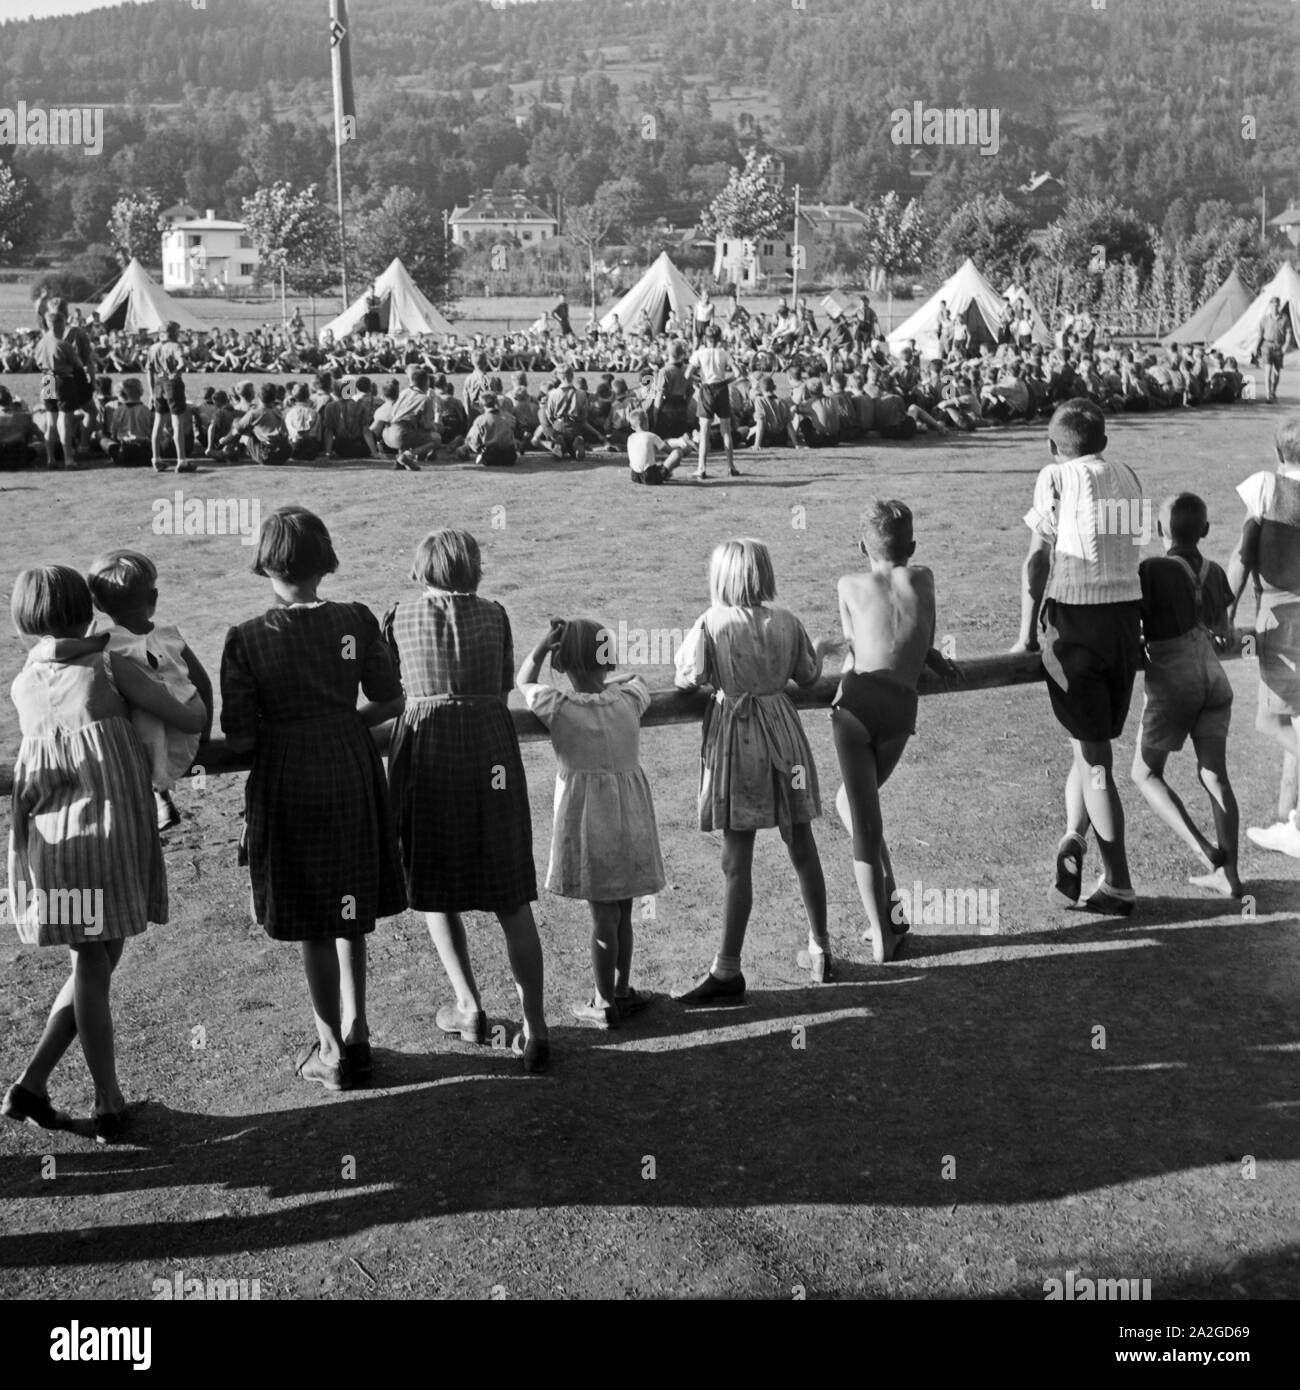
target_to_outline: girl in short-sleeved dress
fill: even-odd
[[[63,1128],[68,1120],[51,1105],[46,1088],[50,1074],[74,1039],[80,1041],[95,1087],[93,1126],[96,1139],[107,1143],[120,1136],[126,1107],[117,1081],[109,996],[111,979],[127,939],[168,920],[166,872],[154,813],[149,761],[129,719],[133,707],[197,735],[207,716],[202,706],[189,710],[123,657],[107,652],[108,634],[84,635],[93,618],[90,590],[83,576],[68,566],[21,571],[14,584],[13,613],[18,631],[39,638],[11,689],[23,736],[14,772],[8,852],[8,907],[24,944],[70,947],[74,966],[53,1004],[40,1045],[0,1106],[3,1115],[49,1128]]]
[[[565,622],[557,619],[519,670],[518,685],[529,708],[549,729],[558,764],[554,804],[554,827],[546,887],[557,895],[588,901],[593,921],[591,946],[595,991],[591,999],[573,1007],[574,1016],[602,1027],[616,1027],[647,1001],[629,984],[633,951],[632,900],[659,892],[665,881],[651,790],[639,758],[640,720],[650,705],[650,691],[639,677],[614,678],[612,631],[588,618]],[[555,671],[567,675],[574,688],[566,691],[536,680],[548,653]]]
[[[739,962],[752,902],[752,859],[755,833],[760,829],[778,827],[797,873],[808,919],[814,979],[830,979],[825,884],[811,822],[820,815],[818,780],[810,744],[785,687],[790,681],[807,688],[821,675],[825,644],[814,647],[800,621],[790,611],[773,605],[775,582],[768,549],[756,540],[733,540],[715,549],[710,566],[711,606],[689,630],[676,657],[678,687],[707,687],[714,693],[703,723],[699,809],[700,830],[724,832],[723,868],[727,883],[721,948],[709,973],[680,1000],[688,1006],[743,1002],[746,986]]]
[[[400,913],[406,904],[382,761],[368,727],[401,711],[401,685],[374,614],[362,603],[320,601],[316,586],[338,566],[328,532],[318,518],[301,508],[283,508],[264,522],[255,570],[272,578],[278,605],[228,630],[221,666],[222,726],[231,744],[253,749],[253,764],[245,789],[245,827],[240,859],[249,868],[254,916],[273,940],[301,941],[319,1037],[295,1058],[295,1074],[333,1090],[347,1089],[371,1071],[368,1023],[364,1013],[365,939],[380,918]]]
[[[396,727],[389,753],[389,785],[410,906],[423,913],[457,999],[436,1011],[439,1030],[478,1043],[486,1042],[487,1022],[470,960],[462,912],[475,910],[495,913],[504,930],[525,1020],[512,1045],[530,1071],[544,1071],[550,1052],[542,999],[543,959],[531,905],[537,894],[528,788],[507,695],[513,684],[513,639],[505,608],[477,593],[482,564],[477,543],[469,532],[448,528],[428,535],[417,548],[411,577],[425,586],[417,597],[400,602],[385,618],[385,633],[398,660],[407,706]]]

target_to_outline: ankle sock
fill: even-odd
[[[733,979],[741,974],[741,956],[725,956],[718,954],[714,959],[710,972],[719,980],[726,981]]]
[[[829,951],[830,947],[828,935],[823,935],[820,939],[810,932],[808,939],[808,950],[809,954],[823,954]]]

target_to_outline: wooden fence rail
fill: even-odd
[[[949,680],[924,671],[918,688],[921,696],[958,695],[965,692],[1037,684],[1045,678],[1041,657],[1038,653],[989,655],[960,662],[964,680]],[[651,704],[642,720],[643,728],[700,722],[710,697],[702,692],[670,689],[652,691]],[[233,751],[222,737],[216,737],[200,748],[194,765],[210,775],[246,771],[251,765],[251,753]],[[815,685],[803,690],[790,688],[791,701],[800,709],[828,708],[839,682],[839,674],[823,676]],[[516,692],[511,694],[510,709],[520,741],[544,741],[550,736],[545,726],[523,706]],[[1238,629],[1234,645],[1222,655],[1224,659],[1238,658],[1252,650],[1253,635]],[[0,794],[8,795],[12,789],[12,757],[0,769]],[[387,751],[392,724],[374,730],[380,751]]]

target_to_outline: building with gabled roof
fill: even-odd
[[[454,207],[448,219],[452,244],[463,246],[484,234],[497,238],[513,237],[523,245],[531,245],[558,235],[558,219],[521,190],[504,195],[486,191],[473,198],[465,207]]]

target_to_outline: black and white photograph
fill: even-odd
[[[303,1374],[384,1370],[325,1310],[336,1303],[881,1303],[915,1368],[959,1369],[991,1316],[998,1367],[1281,1364],[1284,1308],[1300,1291],[1300,8],[1290,0],[41,0],[0,0],[0,830],[0,1317],[13,1374],[75,1362],[190,1375],[196,1324],[161,1303],[248,1303],[199,1335],[275,1337]],[[414,1326],[392,1305],[371,1330],[387,1340]]]

